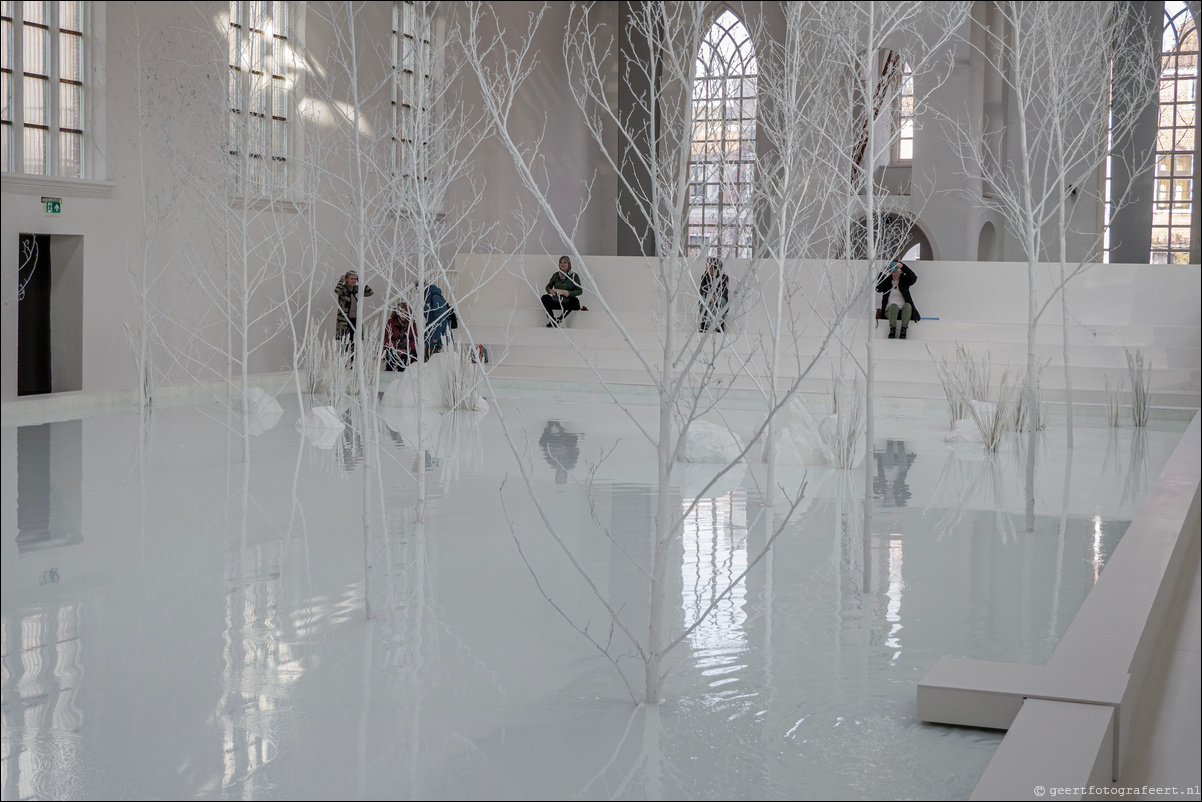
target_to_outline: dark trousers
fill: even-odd
[[[344,349],[353,359],[354,353],[354,335],[357,323],[357,318],[347,318],[347,325],[345,330],[340,333],[339,338],[343,344]]]
[[[543,294],[541,300],[548,317],[554,322],[562,322],[570,312],[580,310],[581,306],[578,297]],[[556,312],[560,313],[557,319]]]

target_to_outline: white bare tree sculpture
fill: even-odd
[[[622,213],[623,222],[650,247],[645,278],[654,291],[654,313],[660,348],[651,352],[638,344],[609,299],[598,289],[587,258],[574,247],[572,215],[550,202],[554,178],[544,167],[541,138],[531,142],[516,140],[515,98],[539,60],[531,45],[546,10],[532,13],[526,30],[512,36],[484,6],[473,5],[469,12],[470,63],[480,83],[483,101],[497,138],[512,159],[519,178],[557,234],[601,312],[608,317],[645,372],[656,393],[657,426],[648,428],[627,410],[631,420],[656,454],[657,475],[646,636],[641,638],[623,618],[619,604],[605,596],[571,552],[544,511],[543,521],[610,616],[613,628],[627,637],[644,670],[643,702],[656,703],[661,698],[665,656],[706,618],[714,604],[676,633],[669,630],[665,608],[666,576],[670,548],[697,501],[680,513],[672,494],[673,468],[684,452],[691,428],[705,414],[714,410],[722,392],[716,376],[719,364],[732,366],[737,375],[747,375],[752,349],[735,347],[729,333],[699,331],[691,311],[697,297],[694,273],[701,259],[689,255],[688,214],[694,142],[693,98],[699,49],[712,22],[702,3],[642,4],[633,7],[623,37],[654,58],[628,60],[628,78],[649,89],[636,96],[634,112],[617,110],[607,98],[608,69],[616,47],[614,35],[591,6],[571,6],[563,43],[563,56],[573,97],[597,148],[637,210],[637,214]],[[699,496],[745,458],[781,407],[790,401],[853,305],[862,303],[859,295],[827,316],[824,340],[788,387],[778,389],[775,403],[745,449],[714,474]],[[774,525],[761,552],[749,561],[748,572],[765,556],[801,501],[804,484]],[[742,262],[731,282],[733,298],[744,288],[756,290],[756,258]],[[538,502],[522,451],[506,420],[501,421],[532,497]],[[569,622],[617,665],[609,647],[569,618]],[[746,571],[716,597],[715,605],[746,575]],[[630,177],[630,165],[648,179],[644,183]],[[791,178],[780,192],[800,190]],[[608,136],[616,131],[617,146]]]
[[[1034,468],[1038,426],[1036,326],[1053,299],[1059,294],[1063,319],[1063,349],[1067,405],[1068,447],[1072,447],[1072,391],[1065,284],[1095,262],[1104,232],[1095,228],[1092,212],[1087,220],[1074,219],[1074,208],[1097,208],[1080,200],[1102,201],[1099,173],[1111,154],[1111,143],[1126,139],[1146,106],[1155,100],[1160,50],[1148,36],[1140,16],[1141,6],[1118,2],[1083,4],[1040,4],[1005,2],[997,4],[1002,26],[984,32],[987,43],[981,53],[1013,95],[1010,127],[1018,145],[1013,158],[1000,160],[986,149],[983,136],[963,123],[959,126],[966,173],[989,184],[992,198],[982,200],[1002,214],[1026,258],[1028,270],[1027,359],[1024,388],[1028,438],[1026,456],[1026,530],[1034,527]],[[1052,277],[1053,290],[1041,299],[1038,289],[1040,259],[1058,264],[1058,274]],[[1150,163],[1128,165],[1133,175],[1149,167]],[[1080,256],[1070,258],[1070,241]],[[1119,196],[1112,201],[1120,206],[1127,200]]]

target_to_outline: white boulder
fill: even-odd
[[[728,463],[737,458],[744,448],[740,438],[724,426],[704,421],[694,421],[689,428],[679,461],[689,463]]]
[[[429,409],[449,409],[455,404],[453,390],[457,373],[467,372],[467,378],[478,378],[479,367],[458,353],[440,353],[432,355],[424,367],[422,405]],[[419,363],[415,363],[394,379],[386,389],[381,402],[382,406],[395,408],[416,407],[418,399],[417,391]],[[477,411],[487,409],[486,405],[478,389],[478,381],[471,381],[474,386],[468,404],[459,403],[459,408]]]
[[[832,457],[821,435],[818,423],[800,398],[795,398],[781,410],[777,415],[776,437],[776,461],[778,465],[821,466],[829,464]],[[763,456],[767,459],[767,447]]]
[[[973,420],[969,419],[962,419],[956,421],[952,429],[945,436],[944,441],[950,443],[981,443],[982,439],[979,428]]]
[[[298,431],[311,430],[334,430],[341,431],[345,425],[338,413],[332,406],[319,406],[313,408],[307,413],[299,418],[295,425]]]
[[[248,410],[250,414],[261,415],[269,415],[277,413],[282,413],[283,409],[274,396],[268,393],[261,388],[257,387],[251,387],[248,392],[247,399]]]

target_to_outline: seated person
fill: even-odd
[[[541,301],[550,320],[546,327],[554,327],[562,324],[570,312],[580,310],[581,306],[579,298],[582,293],[582,286],[578,277],[571,269],[571,262],[569,256],[561,256],[558,263],[558,269],[547,284]]]
[[[729,301],[729,278],[723,271],[723,263],[718,257],[708,257],[706,261],[706,269],[700,284],[700,332],[723,332]]]
[[[417,354],[416,328],[408,306],[405,302],[400,301],[395,304],[385,325],[383,349],[385,371],[403,371],[413,360]]]
[[[909,322],[918,322],[921,318],[912,300],[909,288],[916,282],[917,278],[914,272],[902,262],[893,261],[878,279],[876,291],[882,294],[879,317],[886,317],[890,324],[889,338],[906,339]],[[899,314],[901,318],[901,329],[899,335],[897,325]]]

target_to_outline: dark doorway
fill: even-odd
[[[48,393],[52,391],[51,354],[51,278],[50,235],[21,234],[19,238],[18,303],[17,395]]]

